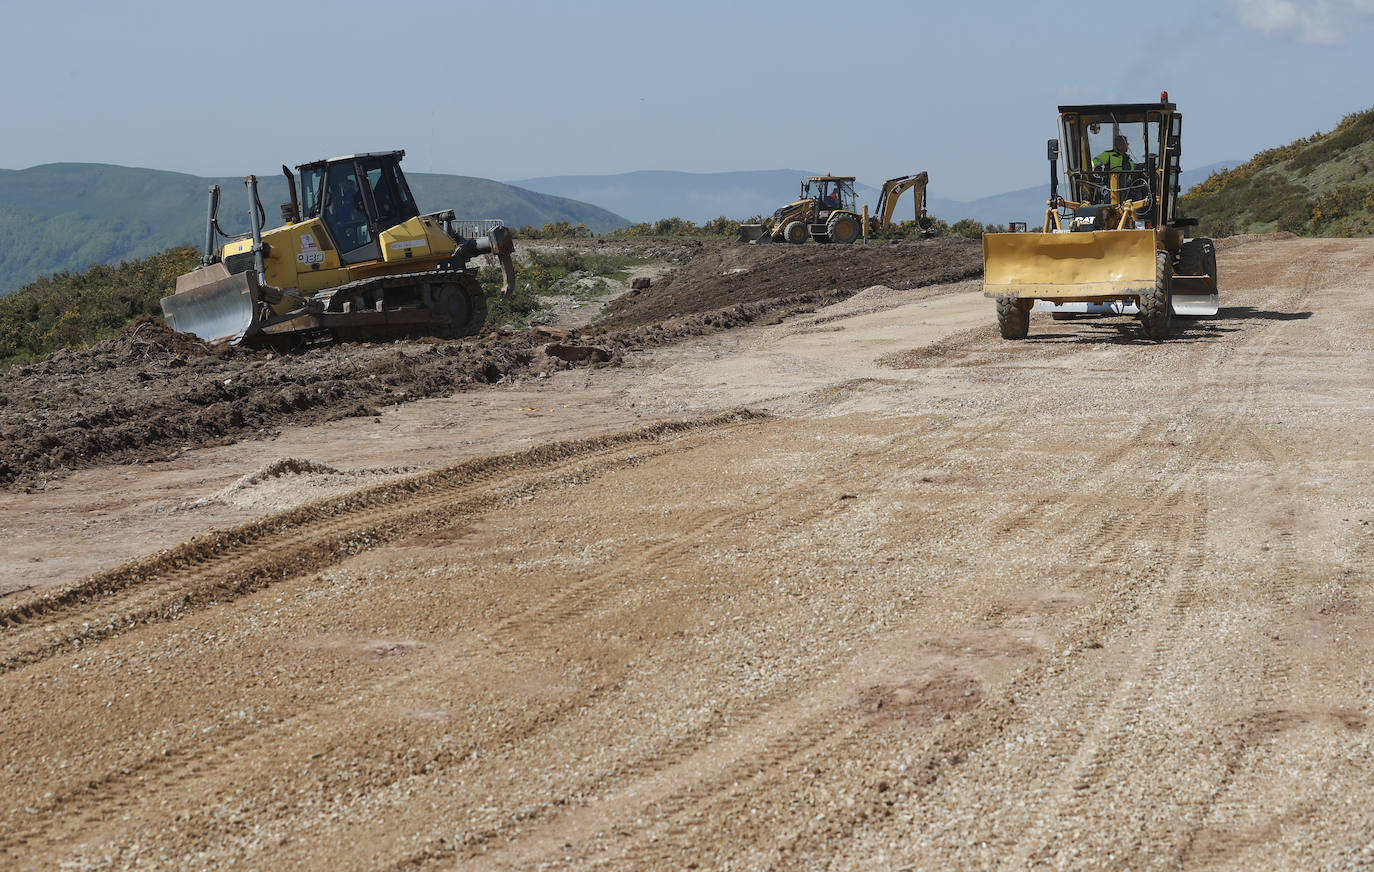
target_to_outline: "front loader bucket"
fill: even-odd
[[[231,275],[221,262],[178,277],[177,292],[160,300],[166,322],[173,330],[192,334],[207,342],[236,344],[259,330],[263,309],[259,302],[257,275],[253,270]]]
[[[771,233],[765,225],[759,224],[741,224],[739,230],[737,241],[744,243],[766,243],[772,241]]]
[[[1006,296],[1064,301],[1098,302],[1107,299],[1126,299],[1153,290],[1156,279],[1156,246],[1154,230],[1115,230],[1082,232],[985,234],[983,238],[984,256],[984,293],[990,297]]]

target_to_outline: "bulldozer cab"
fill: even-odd
[[[1115,104],[1059,107],[1068,201],[1060,203],[1073,213],[1072,229],[1108,229],[1095,216],[1123,214],[1125,206],[1144,228],[1166,226],[1173,220],[1179,185],[1179,165],[1182,118],[1171,102],[1135,104]],[[1052,158],[1059,145],[1051,141]]]
[[[856,197],[854,186],[855,177],[841,177],[825,176],[823,177],[810,177],[802,183],[801,199],[815,199],[819,206],[818,211],[822,219],[830,212],[836,210],[855,211]]]
[[[404,151],[345,156],[298,166],[301,194],[300,214],[305,218],[320,218],[344,265],[383,259],[378,235],[420,214],[400,166]]]

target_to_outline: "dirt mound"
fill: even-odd
[[[374,414],[378,406],[453,392],[469,385],[490,383],[528,364],[536,351],[533,340],[509,337],[481,343],[436,343],[429,346],[348,344],[290,356],[236,349],[213,353],[188,337],[164,343],[131,332],[84,351],[59,352],[38,363],[12,369],[0,390],[0,483],[39,481],[63,470],[103,463],[164,459],[188,448],[265,435],[281,425],[318,423],[350,416]]]
[[[198,356],[208,356],[216,353],[214,347],[190,334],[181,333],[169,328],[163,320],[146,315],[127,323],[108,346],[111,350],[120,349],[131,352],[155,349],[160,352]]]
[[[469,387],[585,364],[617,365],[627,353],[758,322],[769,322],[837,302],[874,283],[907,288],[976,276],[982,265],[977,244],[951,238],[924,243],[845,247],[743,246],[723,241],[625,244],[625,250],[686,261],[674,276],[626,300],[606,325],[560,341],[564,349],[593,344],[596,353],[546,355],[548,338],[529,333],[496,333],[475,340],[376,344],[352,343],[284,355],[263,350],[212,347],[148,317],[132,322],[116,337],[86,350],[60,351],[37,363],[11,369],[0,388],[0,486],[33,486],[69,470],[101,464],[165,460],[191,448],[270,436],[277,428],[376,414],[380,406],[451,394]]]
[[[901,289],[958,281],[982,275],[981,246],[977,241],[956,237],[915,242],[874,243],[851,246],[819,245],[743,245],[732,241],[714,240],[702,244],[699,254],[667,278],[642,292],[626,295],[608,307],[600,322],[608,326],[640,325],[741,304],[825,291],[854,291],[874,284]]]

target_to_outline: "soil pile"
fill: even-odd
[[[960,281],[982,275],[981,243],[959,236],[924,241],[880,242],[851,246],[819,245],[746,245],[717,239],[702,244],[698,254],[663,281],[642,292],[629,294],[609,305],[600,322],[608,326],[651,324],[668,318],[761,301],[825,291],[849,291],[877,284],[901,289]]]
[[[746,246],[720,241],[614,243],[625,250],[682,264],[670,278],[623,301],[607,319],[610,325],[572,334],[559,346],[592,346],[587,355],[546,355],[547,337],[529,333],[494,333],[470,340],[391,343],[349,343],[288,354],[242,348],[212,347],[148,317],[131,323],[117,337],[85,350],[56,352],[38,363],[12,368],[0,386],[0,487],[36,484],[69,470],[101,464],[165,460],[191,448],[266,436],[285,425],[306,425],[377,413],[378,408],[580,364],[617,365],[627,353],[764,320],[771,321],[833,303],[875,283],[907,288],[968,278],[981,270],[980,248],[969,240],[949,239],[924,242],[857,246]]]

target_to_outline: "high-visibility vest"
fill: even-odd
[[[1109,171],[1133,170],[1133,164],[1128,155],[1110,149],[1101,153],[1094,158],[1094,163],[1103,166]]]

